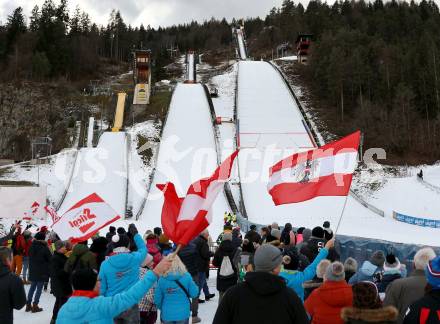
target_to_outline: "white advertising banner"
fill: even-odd
[[[47,192],[47,187],[45,186],[34,187],[28,186],[0,186],[0,218],[6,218],[22,220],[27,220],[46,219],[46,212],[44,208],[46,206]]]

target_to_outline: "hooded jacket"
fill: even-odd
[[[111,297],[105,297],[101,296],[93,298],[78,296],[70,297],[66,303],[61,308],[58,314],[56,324],[113,324],[113,318],[137,303],[144,296],[157,280],[156,275],[149,270],[144,277],[144,279],[139,281],[128,289],[128,290]]]
[[[65,271],[70,274],[77,268],[83,269],[88,268],[96,270],[98,269],[98,267],[95,254],[91,252],[87,246],[83,244],[76,244],[73,249],[71,254],[68,259],[65,265]]]
[[[274,274],[262,272],[248,272],[245,276],[245,281],[234,286],[227,290],[216,312],[213,322],[215,324],[234,324],[249,323],[256,324],[279,323],[289,323],[302,324],[309,323],[308,317],[300,300],[294,291],[287,287],[284,279]]]
[[[34,240],[29,250],[29,280],[39,282],[47,282],[49,278],[49,266],[52,255],[49,249],[48,245],[46,241]]]
[[[55,251],[51,259],[50,266],[51,289],[54,296],[57,297],[65,297],[69,296],[72,292],[72,290],[69,279],[69,275],[64,269],[66,261],[67,263],[67,258],[65,255]]]
[[[0,263],[0,323],[5,324],[13,324],[13,309],[19,310],[25,305],[26,301],[26,297],[24,288],[22,280],[19,277],[12,273],[8,267],[2,263]]]
[[[362,281],[369,281],[374,282],[374,278],[373,277],[376,273],[380,271],[380,268],[373,264],[369,261],[364,261],[364,262],[359,270],[350,278],[349,282],[350,286]]]
[[[352,306],[353,298],[352,288],[344,281],[325,281],[322,286],[313,291],[304,304],[305,307],[308,313],[312,318],[312,324],[342,324],[341,313],[341,308]]]
[[[209,249],[209,247],[207,239],[201,235],[199,235],[194,241],[196,249],[196,261],[198,272],[207,272],[209,269],[209,265],[210,259],[213,255],[213,254]]]
[[[376,309],[362,309],[358,308],[350,307],[343,308],[341,312],[341,316],[345,324],[365,324],[369,323],[380,324],[391,324],[396,323],[398,312],[396,308],[392,306],[389,306]]]
[[[408,310],[404,319],[403,324],[423,323],[424,324],[436,324],[440,323],[440,289],[436,289],[429,292],[422,298],[417,301],[410,306]],[[424,319],[424,321],[421,320]]]
[[[183,247],[178,253],[178,255],[186,267],[188,272],[192,275],[191,276],[197,275],[198,271],[196,256],[196,245],[193,239],[189,244]]]
[[[399,273],[389,273],[385,272],[381,280],[377,285],[377,286],[379,293],[385,293],[388,286],[390,284],[395,280],[402,278],[402,276],[399,271]]]
[[[139,278],[139,269],[145,258],[148,251],[142,238],[138,233],[134,237],[134,241],[138,250],[130,253],[123,253],[114,255],[110,257],[101,264],[99,275],[101,282],[101,287],[100,294],[107,297],[115,295],[126,290],[137,282]]]
[[[252,243],[256,243],[256,244],[260,243],[261,237],[255,230],[250,230],[246,233],[245,238],[246,239],[247,239]]]
[[[320,261],[326,258],[328,254],[328,250],[323,247],[315,259],[303,272],[299,271],[294,271],[284,270],[280,272],[280,276],[285,279],[288,287],[293,289],[297,294],[302,301],[304,301],[304,292],[303,283],[309,280],[313,279],[316,273],[316,269]]]
[[[161,310],[161,321],[180,321],[188,319],[190,316],[190,302],[186,294],[180,286],[175,282],[178,281],[186,290],[192,299],[198,297],[199,289],[197,285],[196,285],[188,272],[184,273],[185,274],[171,273],[159,279],[156,289],[155,288],[154,302],[157,308]]]
[[[230,240],[224,240],[220,245],[214,255],[213,261],[213,265],[217,267],[217,290],[222,292],[226,291],[229,287],[233,286],[237,283],[238,277],[238,273],[235,260],[234,259],[237,253],[237,249]],[[220,270],[222,262],[225,257],[229,257],[231,263],[234,271],[233,275],[226,277],[220,276]]]

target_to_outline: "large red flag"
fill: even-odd
[[[234,160],[238,153],[238,149],[230,156],[217,168],[212,176],[208,178],[204,178],[192,184],[189,188],[185,198],[179,198],[177,194],[173,183],[159,184],[157,186],[164,194],[164,202],[162,212],[162,226],[166,235],[175,243],[185,245],[201,232],[208,227],[212,219],[212,215],[210,215],[209,211],[218,194],[222,189],[225,182],[229,180],[232,167]]]
[[[70,239],[74,242],[79,242],[84,241],[96,234],[99,230],[108,225],[121,218],[114,209],[103,200],[100,196],[94,193],[77,202],[52,225],[53,230],[57,233],[60,238],[64,240]]]
[[[280,161],[270,168],[270,177],[268,185],[268,190],[275,204],[278,205],[301,202],[312,199],[318,196],[347,196],[349,192],[352,179],[352,175],[357,165],[357,154],[360,138],[360,130],[352,134],[337,141],[325,145],[317,149],[307,151],[294,154]]]

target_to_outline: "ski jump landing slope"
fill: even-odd
[[[79,152],[72,180],[66,196],[58,212],[59,216],[63,214],[71,207],[80,200],[93,193],[97,193],[100,196],[123,218],[125,214],[125,207],[127,179],[126,153],[126,134],[123,132],[105,132],[102,135],[96,148],[82,148]]]
[[[275,206],[267,190],[268,174],[269,167],[283,158],[293,153],[313,148],[314,144],[303,123],[303,118],[295,101],[284,82],[280,74],[269,63],[262,62],[241,61],[239,65],[238,76],[237,101],[238,137],[241,150],[238,157],[240,178],[245,208],[250,221],[261,224],[269,224],[275,221],[283,225],[288,221],[294,226],[304,226],[308,227],[321,226],[324,220],[329,220],[335,229],[344,204],[345,197],[319,197],[304,203]],[[396,242],[440,246],[439,229],[426,228],[398,222],[391,218],[380,217],[361,205],[349,196],[339,233],[353,236],[386,240]]]
[[[241,60],[246,60],[247,58],[245,43],[244,38],[243,31],[240,29],[239,29],[235,32],[237,33],[237,37],[239,49],[240,57]]]
[[[143,229],[151,229],[156,226],[161,226],[161,214],[163,203],[163,195],[155,185],[173,182],[180,197],[184,197],[190,184],[204,177],[210,176],[217,166],[217,160],[215,140],[209,105],[203,86],[199,84],[179,84],[173,94],[165,126],[163,132],[158,155],[157,165],[152,184],[143,213],[139,221]],[[214,239],[222,231],[224,211],[230,211],[223,193],[220,193],[215,202],[212,209],[213,219],[209,229]]]

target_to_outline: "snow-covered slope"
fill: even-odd
[[[58,212],[61,215],[77,202],[92,193],[96,193],[100,196],[118,212],[123,217],[125,213],[126,189],[127,179],[126,160],[126,134],[122,132],[105,132],[102,135],[96,148],[82,148],[79,153],[76,164],[73,178],[68,192]]]
[[[268,224],[274,221],[281,223],[290,222],[295,226],[304,226],[313,227],[321,224],[328,219],[335,227],[341,213],[345,198],[339,197],[321,197],[299,204],[292,204],[275,207],[266,188],[269,167],[276,162],[294,152],[312,147],[313,145],[302,123],[302,117],[292,97],[280,76],[269,64],[262,62],[239,62],[237,112],[239,124],[241,151],[239,157],[239,167],[245,205],[249,220],[262,224]],[[432,245],[439,246],[438,230],[400,223],[390,218],[383,218],[373,213],[349,196],[339,233],[341,234],[400,242]]]
[[[184,196],[190,184],[204,177],[211,175],[217,166],[216,150],[212,125],[208,102],[202,84],[179,84],[175,90],[170,104],[170,108],[162,136],[153,184],[143,213],[139,221],[143,230],[161,225],[161,212],[163,204],[163,194],[156,188],[156,184],[164,183],[168,181],[173,182],[179,195]],[[220,193],[213,207],[214,217],[209,229],[214,238],[222,230],[223,220],[223,213],[229,209],[224,196]]]

